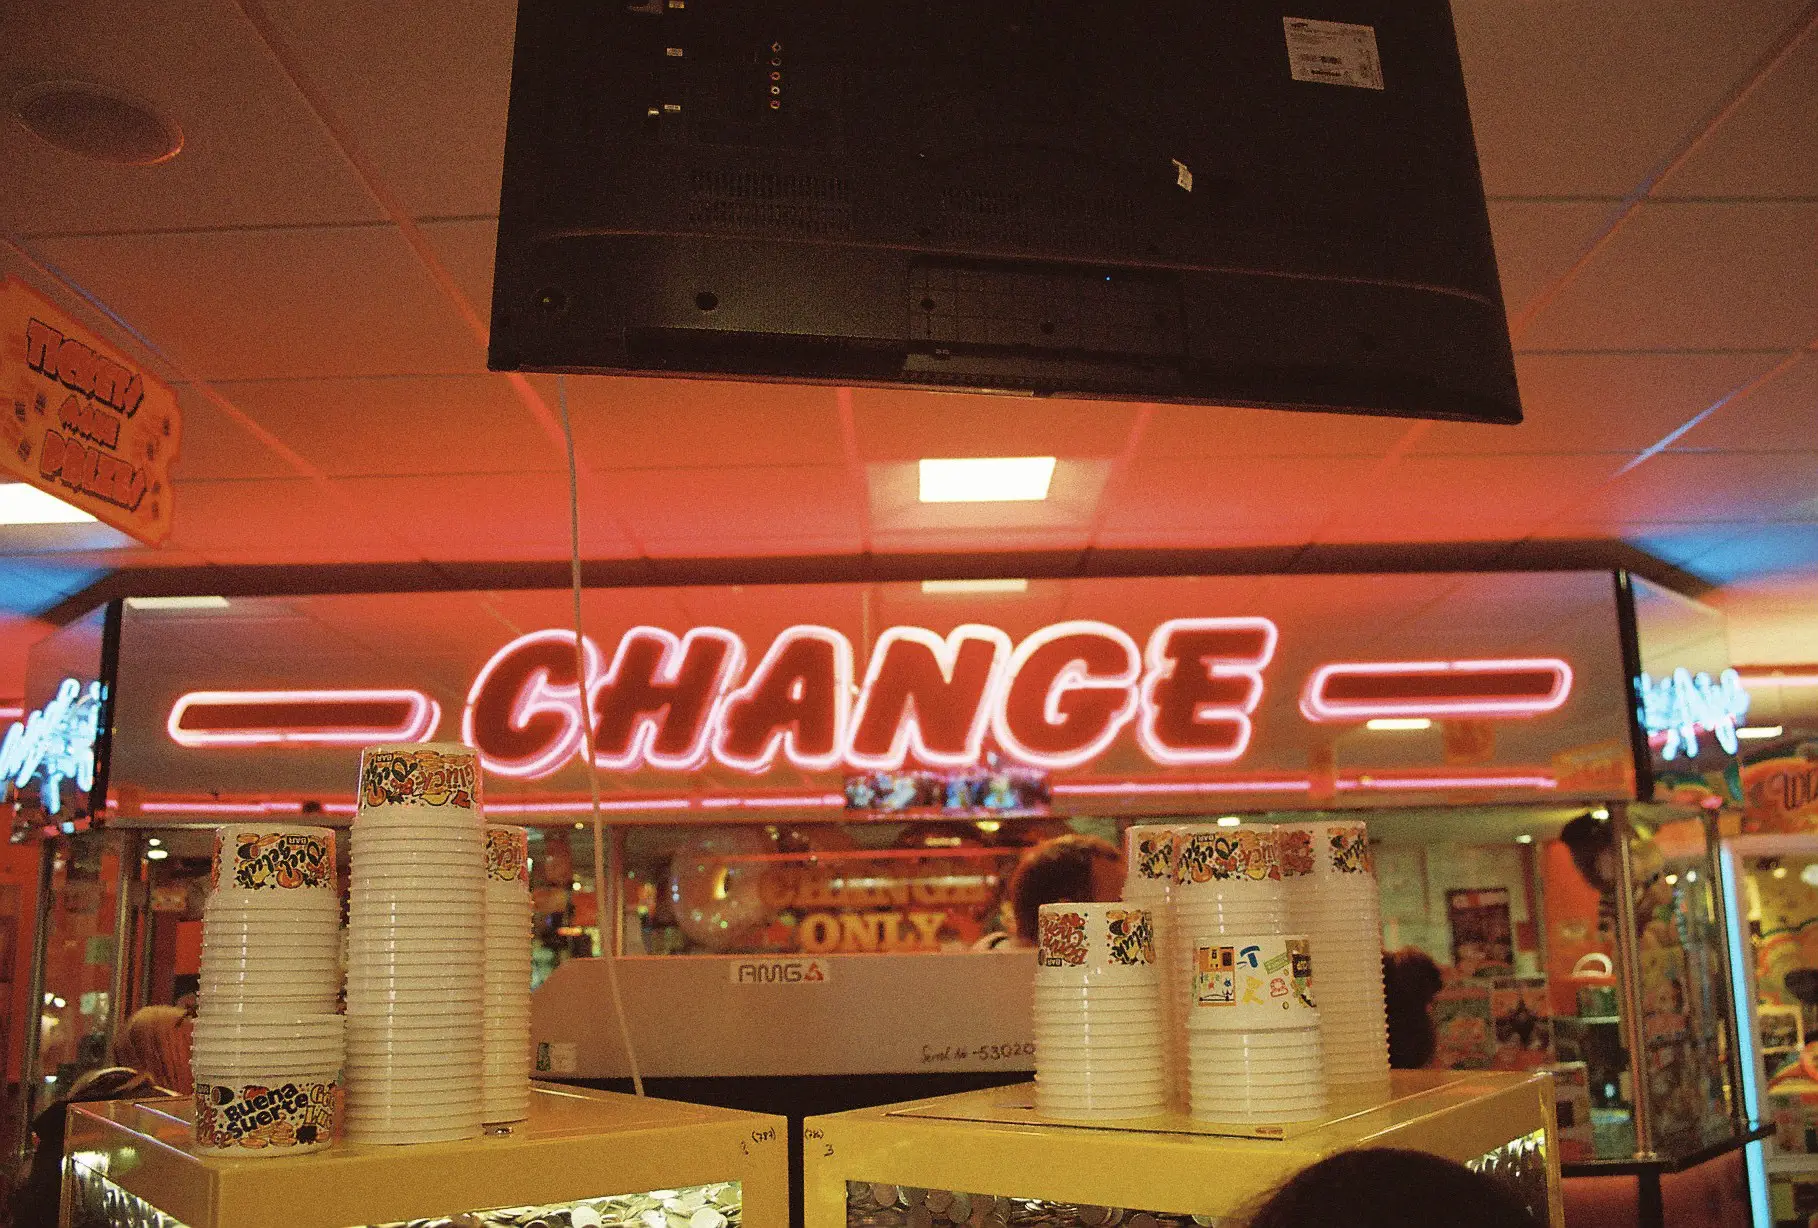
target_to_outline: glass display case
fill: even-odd
[[[1756,1224],[1805,1223],[1818,1209],[1818,1065],[1811,1047],[1818,1039],[1818,835],[1764,834],[1737,837],[1723,842],[1723,866],[1738,932],[1738,1033],[1744,1052],[1746,1110],[1751,1118],[1774,1128],[1772,1137],[1749,1149],[1753,1176],[1764,1189],[1756,1207]]]

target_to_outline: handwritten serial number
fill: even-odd
[[[938,1048],[931,1045],[923,1045],[921,1059],[923,1064],[975,1061],[982,1063],[1004,1062],[1020,1058],[1033,1058],[1036,1046],[1031,1042],[1010,1043],[983,1045],[975,1047],[959,1046],[949,1046]]]

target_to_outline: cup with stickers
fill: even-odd
[[[1303,935],[1266,934],[1249,936],[1208,936],[1194,939],[1192,1011],[1188,1019],[1189,1030],[1250,1032],[1318,1027],[1319,1013],[1313,995],[1312,962],[1308,944]]]
[[[1034,995],[1037,1112],[1063,1120],[1146,1118],[1165,1111],[1168,1099],[1162,1006],[1150,909],[1121,903],[1047,903],[1038,910],[1038,940]]]
[[[1121,902],[1085,903],[1064,902],[1041,905],[1038,911],[1036,983],[1039,989],[1053,988],[1058,991],[1107,988],[1141,989],[1155,985],[1158,978],[1150,909]]]
[[[335,833],[326,828],[263,823],[226,824],[217,828],[211,870],[211,896],[218,901],[244,904],[283,901],[292,905],[338,910]]]
[[[1256,1124],[1312,1120],[1324,1113],[1327,1092],[1321,1058],[1320,1011],[1314,1001],[1311,956],[1304,936],[1289,934],[1207,936],[1194,940],[1187,1041],[1189,1111],[1195,1119]]]

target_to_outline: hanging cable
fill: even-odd
[[[583,646],[582,602],[582,578],[579,529],[578,472],[573,434],[567,402],[565,376],[557,375],[559,417],[565,444],[569,486],[571,591],[575,663],[584,754],[591,799],[593,880],[600,954],[604,961],[614,1013],[628,1062],[634,1093],[640,1097],[645,1094],[639,1065],[632,1040],[616,966],[616,953],[608,948],[612,930],[608,927],[606,912],[608,894],[605,868],[603,820]]]

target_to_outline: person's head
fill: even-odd
[[[122,1028],[114,1043],[114,1059],[118,1064],[143,1072],[164,1089],[184,1094],[194,1091],[190,1065],[190,1024],[188,1012],[180,1006],[145,1006],[134,1013]]]
[[[1617,866],[1611,825],[1606,821],[1600,821],[1587,812],[1571,820],[1560,831],[1559,838],[1566,847],[1576,868],[1589,885],[1603,893],[1613,891],[1617,878]]]
[[[1094,836],[1070,834],[1047,840],[1029,849],[1019,861],[1010,880],[1010,896],[1018,940],[1032,945],[1036,938],[1040,905],[1064,902],[1110,902],[1120,898],[1124,873],[1123,854],[1114,844]]]
[[[1454,1162],[1421,1152],[1390,1149],[1366,1149],[1340,1153],[1307,1167],[1284,1184],[1245,1220],[1245,1228],[1448,1228],[1536,1228],[1536,1220],[1513,1192],[1503,1185]]]
[[[1398,1069],[1420,1069],[1430,1062],[1437,1047],[1437,1034],[1429,1013],[1431,1002],[1443,987],[1443,978],[1438,966],[1428,955],[1414,947],[1395,952],[1385,953],[1382,960],[1391,1067]]]

